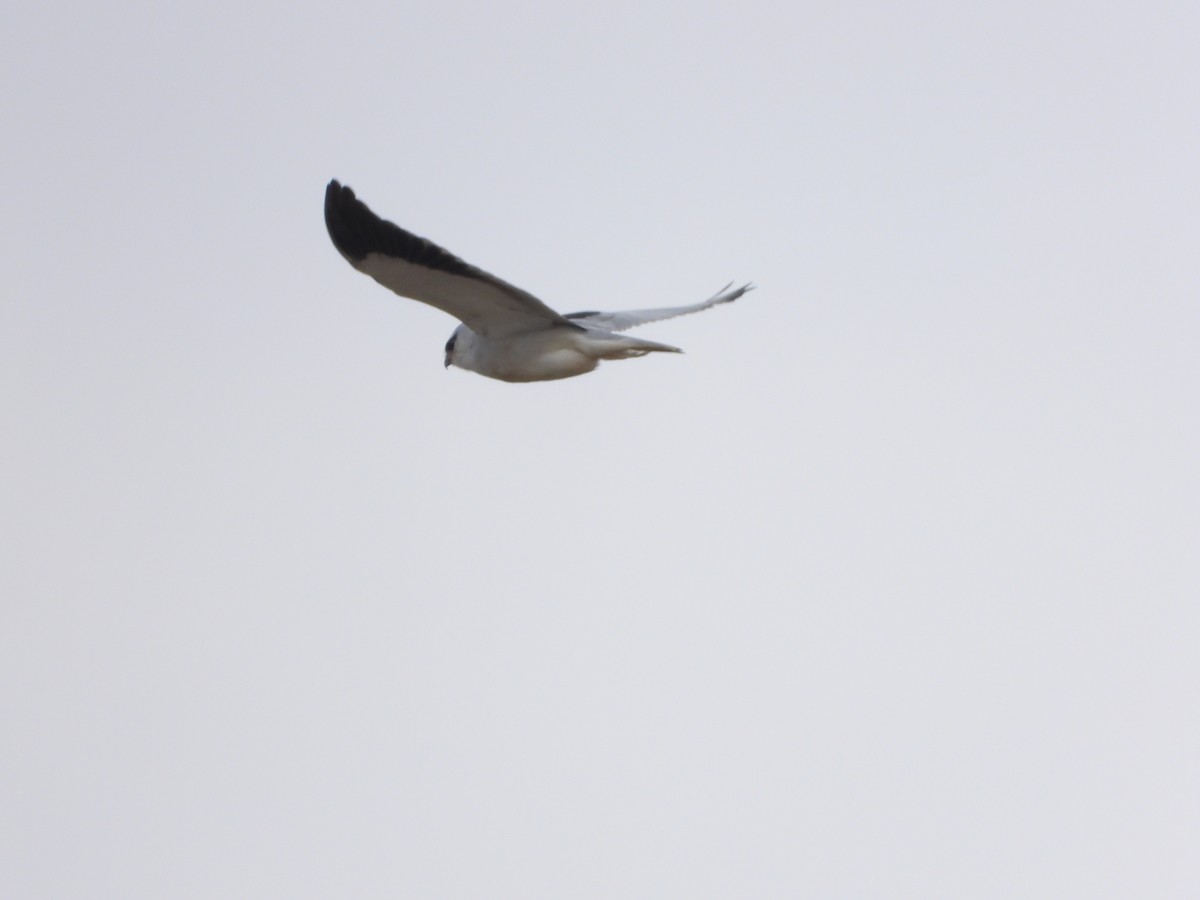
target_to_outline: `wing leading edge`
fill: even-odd
[[[706,300],[695,304],[676,307],[612,312],[580,312],[567,314],[567,318],[589,327],[593,327],[611,331],[622,331],[652,322],[703,311],[716,305],[734,301],[753,288],[752,283],[731,290],[731,283]]]

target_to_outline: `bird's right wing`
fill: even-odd
[[[753,288],[752,283],[731,290],[729,285],[707,300],[687,306],[613,312],[583,312],[567,314],[566,318],[586,326],[611,331],[621,331],[652,322],[702,311],[717,305],[734,301]]]
[[[373,213],[349,188],[334,180],[327,186],[324,211],[327,228],[334,245],[352,266],[401,296],[425,302],[454,316],[479,335],[495,337],[554,326],[580,328],[531,295],[467,263],[432,242],[412,234]]]

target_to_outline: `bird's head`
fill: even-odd
[[[461,367],[461,362],[469,340],[469,332],[464,325],[459,325],[451,335],[445,346],[445,355],[444,364],[447,369],[452,365],[457,365]]]

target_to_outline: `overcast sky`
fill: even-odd
[[[0,893],[11,898],[827,898],[1196,897],[1200,889],[1200,62],[1196,3],[389,3],[11,3],[0,12],[4,194],[0,234],[0,509]],[[336,176],[380,213],[566,311],[690,304],[734,279],[759,285],[738,303],[637,332],[684,348],[553,384],[509,385],[441,366],[453,320],[356,274],[330,245],[321,216],[324,185]]]

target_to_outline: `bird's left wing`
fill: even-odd
[[[717,305],[734,301],[753,288],[753,284],[749,284],[733,289],[728,285],[707,300],[695,304],[677,307],[613,312],[588,312],[570,313],[565,317],[588,327],[598,328],[610,331],[621,331],[652,322],[702,311]]]
[[[327,228],[333,243],[351,265],[399,295],[424,302],[455,316],[477,334],[494,337],[555,326],[580,328],[531,295],[467,263],[433,243],[408,232],[374,214],[349,188],[334,180],[327,186],[324,211]]]

